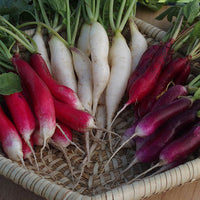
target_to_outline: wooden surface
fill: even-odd
[[[149,198],[146,198],[146,200],[199,200],[200,198],[200,181],[196,181],[196,182],[186,184],[182,186],[178,187],[175,188],[169,191],[159,194],[153,196]],[[0,176],[0,200],[44,200],[44,199],[36,195],[31,192],[24,189],[22,187],[15,184],[10,181],[2,176]],[[169,23],[165,20],[161,22],[153,19],[159,14],[147,10],[142,8],[138,8],[137,15],[137,17],[142,19],[158,27],[163,28],[165,31],[169,25]]]

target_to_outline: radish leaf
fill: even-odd
[[[4,73],[0,75],[0,94],[5,95],[13,94],[13,93],[17,92],[21,92],[22,90],[20,79],[18,75],[14,73],[10,72],[8,73]]]

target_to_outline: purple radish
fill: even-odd
[[[159,156],[159,162],[152,167],[140,174],[130,181],[127,183],[129,184],[137,179],[142,176],[156,168],[159,167],[171,164],[171,163],[175,162],[181,158],[182,159],[187,159],[188,155],[189,156],[196,150],[200,147],[200,122],[198,122],[193,128],[189,130],[186,134],[170,143],[162,150]]]
[[[150,135],[158,128],[163,124],[169,119],[179,113],[182,112],[187,109],[192,105],[193,100],[188,98],[181,98],[167,105],[154,110],[143,117],[141,121],[138,124],[135,131],[136,132],[135,135],[137,135],[141,137],[144,137]]]
[[[159,157],[160,159],[160,163],[163,165],[171,163],[175,161],[179,158],[185,159],[195,151],[200,145],[200,123],[198,123],[186,134],[174,141],[165,147],[161,152]]]
[[[188,92],[185,86],[181,85],[177,85],[170,87],[155,103],[152,108],[152,110],[170,103],[171,102],[172,102],[180,96],[185,96],[189,93]]]
[[[112,155],[107,162],[105,166],[105,168],[108,164],[121,148],[125,145],[131,140],[137,136],[144,137],[149,136],[154,133],[157,128],[161,127],[161,125],[165,123],[167,120],[176,115],[179,113],[180,113],[187,109],[192,105],[193,101],[193,100],[187,97],[183,97],[167,105],[157,109],[149,113],[143,117],[136,127],[135,132],[131,137],[118,147],[118,148]]]

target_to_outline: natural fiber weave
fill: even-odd
[[[150,196],[154,194],[162,192],[182,184],[199,179],[200,175],[200,159],[193,159],[197,156],[195,155],[190,158],[192,161],[161,174],[152,177],[146,178],[128,185],[127,182],[135,177],[135,175],[149,168],[150,165],[139,164],[131,169],[121,177],[119,177],[119,173],[130,163],[134,155],[134,149],[123,149],[115,156],[104,171],[102,171],[111,154],[107,139],[99,142],[91,159],[91,162],[83,168],[83,163],[85,156],[75,146],[71,145],[65,150],[67,157],[67,159],[61,151],[50,145],[48,149],[46,148],[43,154],[44,164],[40,159],[40,148],[36,148],[36,154],[38,161],[40,171],[37,171],[35,166],[33,166],[27,161],[25,162],[27,169],[20,165],[0,155],[0,173],[14,182],[33,192],[38,195],[50,200],[73,200],[90,200],[101,200],[105,199],[109,200],[113,199],[126,200],[133,199],[135,200]],[[146,36],[147,40],[150,45],[161,40],[165,33],[165,32],[141,20],[136,19],[136,23],[142,33]],[[123,112],[115,122],[114,127],[114,131],[122,135],[127,128],[133,123],[133,109],[130,107],[127,111]],[[74,141],[79,147],[85,151],[84,147],[85,147],[83,135],[75,132]],[[198,62],[195,62],[192,69],[192,72],[195,76],[199,71],[199,66]],[[120,140],[118,136],[113,136],[114,144],[117,146]],[[70,169],[67,160],[70,160],[72,166]],[[83,172],[79,182],[77,181],[82,171]],[[75,177],[71,176],[73,171]]]

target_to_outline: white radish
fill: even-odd
[[[110,70],[109,66],[108,61],[109,43],[108,36],[103,26],[99,23],[98,22],[94,22],[91,27],[90,36],[91,57],[92,61],[93,84],[93,116],[95,115],[99,99],[102,93],[106,87],[108,83],[110,75]]]
[[[77,47],[81,50],[88,56],[90,56],[90,41],[89,43],[90,39],[89,38],[91,29],[91,25],[86,23],[85,22],[82,26],[78,40],[77,45]]]
[[[114,115],[125,92],[129,76],[130,76],[131,72],[131,53],[126,41],[120,32],[116,32],[115,36],[114,36],[111,48],[109,54],[110,63],[111,67],[111,73],[109,82],[106,91],[106,99],[107,119],[107,127],[110,131],[111,127],[111,123]]]
[[[71,50],[74,66],[75,71],[78,77],[78,88],[77,93],[80,100],[85,109],[90,113],[91,113],[92,103],[92,64],[90,60],[86,55],[85,53],[78,49],[74,47],[70,49]]]
[[[73,67],[73,63],[71,53],[64,43],[57,38],[56,36],[52,36],[49,42],[49,43],[51,58],[52,73],[55,79],[62,85],[64,85],[70,88],[75,92],[77,92],[77,84],[75,75]]]
[[[141,34],[136,25],[133,18],[130,18],[129,21],[129,23],[131,34],[130,46],[132,58],[132,67],[131,71],[132,73],[135,69],[141,58],[141,57],[146,50],[148,46],[147,42],[144,36]]]
[[[52,74],[51,66],[47,50],[43,37],[41,32],[41,28],[37,28],[36,32],[32,39],[33,39],[37,46],[37,51],[40,55],[41,53],[42,58],[44,59],[46,63],[50,73]]]

